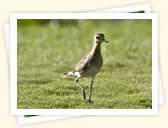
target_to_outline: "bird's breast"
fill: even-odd
[[[97,56],[93,56],[89,63],[88,68],[84,73],[83,75],[86,76],[90,76],[94,77],[100,70],[103,64],[103,60],[101,54],[100,56],[96,55]]]
[[[93,65],[97,68],[101,68],[103,64],[103,59],[101,54],[96,54],[95,56],[94,54],[91,62],[92,64]]]

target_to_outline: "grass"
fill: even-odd
[[[18,45],[17,43],[18,50],[17,56],[18,70],[17,74],[18,78],[17,85],[18,83],[18,95],[17,108],[22,109],[34,108],[39,109],[46,108],[44,109],[69,108],[79,108],[83,109],[94,108],[129,109],[152,109],[152,67],[151,39],[152,31],[151,20],[79,20],[81,21],[73,20],[59,20],[55,21],[53,20],[45,22],[44,20],[38,20],[43,22],[35,22],[35,20],[18,20]],[[105,34],[110,43],[106,44],[102,44],[102,54],[104,61],[102,69],[96,77],[93,87],[92,97],[93,103],[86,102],[82,99],[82,95],[80,89],[76,85],[74,78],[64,78],[64,72],[72,70],[81,57],[88,53],[92,46],[93,36],[96,32],[101,32]],[[85,79],[79,79],[82,85],[87,88],[86,92],[88,97],[90,78]]]

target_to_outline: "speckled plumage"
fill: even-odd
[[[103,59],[101,53],[101,43],[104,42],[109,42],[105,40],[105,38],[104,34],[100,33],[99,33],[94,36],[94,41],[93,46],[90,52],[85,56],[76,64],[75,69],[70,72],[66,74],[69,76],[77,76],[76,81],[81,89],[82,90],[84,99],[86,99],[86,96],[85,91],[81,86],[78,80],[81,77],[91,77],[92,79],[90,85],[90,89],[89,102],[91,102],[91,92],[94,78],[96,75],[100,70],[103,64]]]

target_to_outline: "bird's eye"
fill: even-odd
[[[96,36],[96,39],[100,39],[100,37],[98,36]]]

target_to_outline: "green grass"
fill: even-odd
[[[59,108],[101,108],[124,109],[148,109],[152,108],[152,86],[151,88],[152,80],[152,67],[151,39],[152,31],[151,20],[94,20],[84,20],[50,21],[39,23],[32,20],[19,20],[18,25],[18,45],[17,43],[18,51],[17,56],[18,72],[17,77],[18,75],[18,96],[17,107],[20,109],[34,108],[38,109]],[[105,34],[107,40],[111,43],[105,44],[107,43],[102,44],[102,54],[104,61],[102,69],[95,78],[92,95],[93,102],[91,103],[83,100],[82,95],[73,78],[64,78],[64,72],[72,70],[81,57],[88,53],[92,46],[93,36],[96,32],[101,32]],[[82,85],[87,88],[86,92],[88,97],[90,78],[80,79]]]

